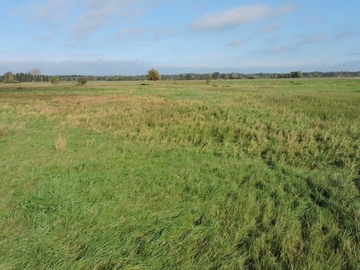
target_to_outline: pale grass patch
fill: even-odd
[[[62,150],[66,148],[67,142],[66,138],[62,137],[64,136],[59,135],[58,136],[55,140],[54,146],[56,151],[58,151]]]
[[[43,101],[39,102],[39,101],[35,102],[32,102],[28,104],[19,106],[18,105],[17,110],[18,114],[25,115],[50,115],[58,113],[58,112],[57,108],[55,108],[48,106],[47,102]]]
[[[86,142],[86,146],[90,147],[94,145],[95,144],[95,140],[93,137],[92,139],[88,139]]]
[[[12,107],[8,104],[4,104],[0,107],[4,110],[12,109],[10,108]]]
[[[66,117],[66,121],[64,121],[63,125],[68,125],[76,127],[81,125],[81,118],[77,115],[69,115]]]
[[[19,131],[25,128],[26,128],[27,123],[25,122],[21,122],[17,121],[13,123],[9,126],[9,130],[15,131]]]

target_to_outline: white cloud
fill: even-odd
[[[306,33],[300,36],[299,35],[300,43],[301,44],[309,44],[318,43],[323,41],[327,39],[327,35],[325,34],[323,30],[318,30],[318,31],[311,33]]]
[[[347,27],[342,30],[343,31],[338,32],[338,33],[335,37],[335,39],[344,39],[348,38],[359,37],[360,35],[360,31],[358,30],[354,30],[354,27],[350,26]]]
[[[263,33],[267,33],[276,32],[276,31],[281,29],[285,25],[281,24],[268,24],[264,26],[260,29],[259,28],[259,32]]]
[[[266,40],[271,44],[275,44],[279,42],[279,36],[275,36]]]
[[[71,38],[72,38],[78,41],[86,38],[99,29],[108,26],[113,26],[119,20],[125,21],[127,23],[131,22],[141,14],[151,7],[153,7],[159,0],[153,0],[149,1],[143,0],[105,0],[101,1],[95,0],[84,0],[85,7],[84,11],[77,20],[71,30]]]
[[[211,14],[207,14],[197,19],[190,24],[191,29],[198,31],[207,30],[224,30],[248,23],[260,21],[276,17],[291,12],[295,7],[287,5],[276,7],[272,7],[265,5],[254,5],[246,5],[223,11],[218,12]]]
[[[40,35],[34,38],[37,39],[35,40],[42,42],[47,42],[52,41],[54,40],[54,36],[53,35],[49,35],[43,34],[44,35]]]
[[[67,9],[68,9],[70,5],[69,0],[52,0],[42,5],[41,6],[38,2],[36,5],[36,3],[32,5],[25,10],[23,10],[23,13],[27,14],[26,16],[32,21],[45,21],[45,22],[55,26],[61,23],[66,17]]]
[[[0,75],[10,70],[14,73],[20,72],[24,72],[31,69],[38,68],[42,71],[43,74],[50,75],[56,74],[61,75],[75,74],[82,75],[112,75],[116,74],[129,75],[136,75],[145,74],[151,65],[148,63],[137,59],[121,61],[114,61],[102,59],[98,59],[94,60],[67,60],[58,62],[37,60],[20,61],[14,62],[0,61]]]
[[[227,43],[227,46],[231,46],[230,47],[234,46],[238,46],[242,44],[248,40],[250,38],[240,38],[238,39],[232,40]]]
[[[294,50],[291,47],[287,46],[274,46],[270,48],[265,51],[265,53],[269,54],[280,53],[292,51]]]
[[[158,29],[154,36],[154,40],[157,41],[164,37],[171,37],[175,36],[178,32],[178,31],[170,27],[163,27],[159,29]]]

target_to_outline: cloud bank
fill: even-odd
[[[34,4],[27,9],[22,12],[28,15],[27,16],[30,21],[35,22],[39,21],[47,23],[53,26],[57,26],[65,20],[68,11],[70,7],[70,0],[51,0],[44,4],[39,6]]]
[[[120,61],[100,59],[96,60],[89,60],[85,61],[81,60],[68,60],[57,62],[51,61],[35,60],[16,62],[0,61],[0,74],[8,71],[15,73],[25,72],[32,69],[37,68],[41,70],[43,74],[50,75],[67,75],[71,74],[78,75],[115,75],[119,74],[124,75],[140,75],[145,74],[151,65],[148,63],[137,59]]]
[[[156,7],[161,0],[104,0],[100,1],[96,0],[49,0],[42,4],[37,3],[30,3],[22,9],[22,13],[31,23],[39,23],[53,27],[63,26],[68,33],[68,38],[73,41],[78,42],[86,39],[95,33],[107,27],[113,27],[117,25],[123,28],[131,24],[142,14],[152,8]]]
[[[211,14],[207,14],[197,19],[190,24],[190,28],[195,31],[218,30],[222,31],[227,29],[236,27],[244,24],[271,19],[290,12],[295,8],[289,5],[276,7],[271,7],[267,5],[256,5],[246,5],[227,10],[222,11]]]
[[[250,39],[248,38],[241,38],[233,40],[232,40],[227,43],[227,46],[230,47],[238,46],[242,44],[248,40]]]
[[[75,22],[73,27],[71,27],[71,32],[70,36],[71,38],[79,41],[85,39],[98,29],[111,25],[119,18],[130,21],[134,19],[142,13],[143,8],[147,7],[146,1],[142,0],[109,0],[101,1],[89,0],[85,0],[84,3],[85,8],[84,11]]]

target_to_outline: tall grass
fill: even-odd
[[[199,82],[170,81],[147,85],[139,83],[90,83],[84,87],[68,84],[51,87],[45,84],[0,85],[0,184],[0,269],[357,269],[359,264],[360,170],[360,82],[355,79],[302,79],[298,80],[250,80],[214,81],[209,85]]]

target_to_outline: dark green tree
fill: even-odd
[[[222,75],[218,72],[214,72],[213,74],[212,72],[212,78],[215,79],[219,79],[221,76]]]
[[[295,72],[291,72],[290,75],[291,78],[299,78],[303,77],[303,73],[300,71],[293,71]]]

